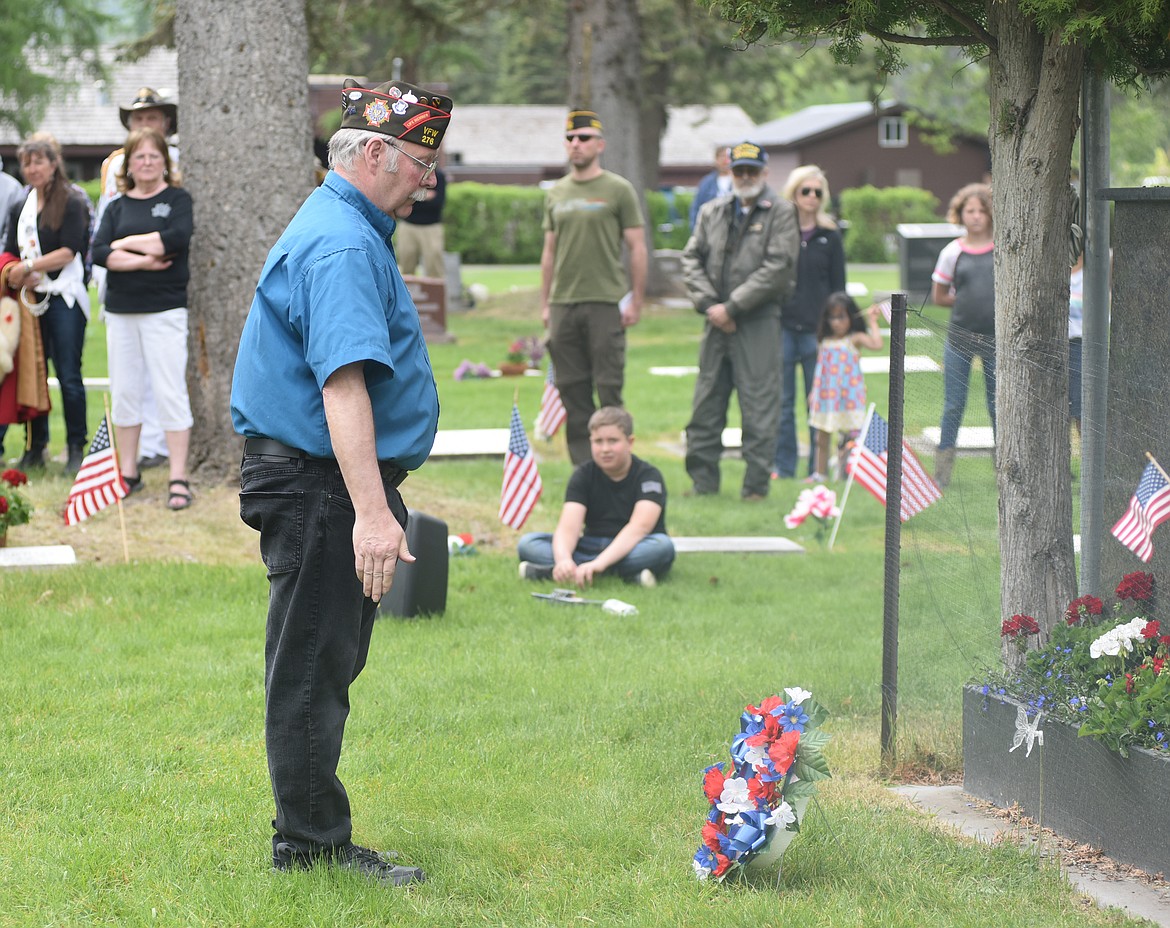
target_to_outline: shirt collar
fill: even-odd
[[[396,220],[379,209],[354,185],[336,172],[331,170],[327,174],[322,185],[359,211],[382,237],[389,242],[396,227]]]

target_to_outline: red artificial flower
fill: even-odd
[[[776,739],[781,733],[781,728],[779,720],[769,712],[765,712],[763,716],[763,730],[745,739],[746,745],[755,747],[767,745]]]
[[[1158,637],[1160,632],[1160,623],[1156,620],[1150,620],[1143,628],[1141,632],[1142,636],[1147,640],[1151,640]]]
[[[731,862],[729,858],[717,852],[713,852],[718,865],[712,872],[712,876],[717,878],[723,876],[731,866]]]
[[[1152,668],[1155,675],[1160,675],[1162,671],[1165,661],[1165,657],[1154,657],[1152,660]]]
[[[712,804],[718,802],[723,790],[724,784],[726,778],[722,770],[717,766],[713,766],[705,773],[703,781],[703,789],[705,794]]]
[[[1039,634],[1040,628],[1038,623],[1035,618],[1027,615],[1017,615],[1012,617],[1018,621],[1021,632],[1028,635],[1032,635]]]
[[[1103,605],[1099,598],[1089,595],[1085,595],[1074,600],[1070,603],[1065,615],[1066,621],[1069,625],[1076,625],[1083,617],[1102,615]]]
[[[16,487],[29,483],[26,474],[16,469],[7,469],[0,475],[0,479],[12,486]]]
[[[727,833],[725,825],[717,825],[709,821],[704,824],[702,831],[702,841],[704,845],[713,851],[718,852],[720,845],[719,840],[719,836]]]
[[[1140,571],[1125,574],[1116,589],[1116,595],[1121,599],[1131,599],[1136,601],[1147,602],[1153,597],[1155,579],[1153,575]]]
[[[1131,673],[1125,673],[1126,682],[1125,687],[1127,694],[1132,694],[1134,689],[1134,682],[1133,677]]]
[[[762,800],[770,805],[775,797],[776,789],[776,783],[773,781],[766,781],[762,780],[757,777],[753,777],[748,780],[748,786],[749,796],[755,800]]]
[[[1013,616],[1012,619],[1003,621],[1001,627],[1001,637],[1015,637],[1020,631],[1018,620],[1018,616]]]
[[[0,496],[0,515],[3,515],[7,513],[9,508],[9,504],[7,498],[3,496]]]
[[[1170,648],[1170,635],[1163,635],[1159,637],[1159,642],[1163,647]]]
[[[801,732],[794,730],[783,734],[768,748],[768,754],[779,774],[786,775],[794,760]]]
[[[764,699],[759,707],[751,706],[746,706],[746,711],[754,715],[768,715],[771,711],[779,706],[784,705],[785,701],[777,695],[773,695]]]

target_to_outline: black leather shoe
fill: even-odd
[[[75,476],[81,468],[85,455],[85,446],[70,446],[68,450],[68,455],[64,473],[68,476]]]
[[[26,450],[16,465],[16,469],[23,471],[38,470],[43,470],[45,467],[45,461],[44,448]]]
[[[402,887],[426,881],[425,873],[419,868],[395,865],[379,852],[353,844],[312,852],[304,852],[285,842],[279,842],[274,845],[273,858],[273,868],[278,871],[310,868],[317,865],[322,865],[355,872],[388,886]]]

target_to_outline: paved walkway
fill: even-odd
[[[1129,878],[1118,877],[1093,868],[1070,868],[1062,864],[1062,871],[1076,890],[1092,898],[1103,908],[1116,907],[1134,918],[1144,918],[1156,924],[1170,928],[1170,889]],[[956,786],[936,787],[911,785],[895,787],[891,791],[906,798],[914,807],[937,818],[963,834],[989,844],[1005,831],[1017,831],[1016,826],[1009,825],[1002,819],[981,810],[975,800]]]

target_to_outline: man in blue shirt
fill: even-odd
[[[382,854],[353,844],[349,800],[337,773],[351,685],[365,664],[378,601],[390,589],[398,561],[413,562],[404,534],[407,513],[397,486],[428,457],[438,425],[438,397],[416,309],[398,271],[390,242],[397,222],[433,187],[436,153],[450,119],[451,100],[402,81],[390,81],[368,90],[347,79],[342,92],[343,126],[329,142],[331,172],[298,212],[267,258],[241,338],[230,399],[234,428],[246,438],[241,469],[241,517],[258,532],[270,586],[266,644],[266,745],[275,805],[273,864],[278,871],[323,864],[357,871],[387,885],[404,886],[426,879],[421,868],[391,864]]]

